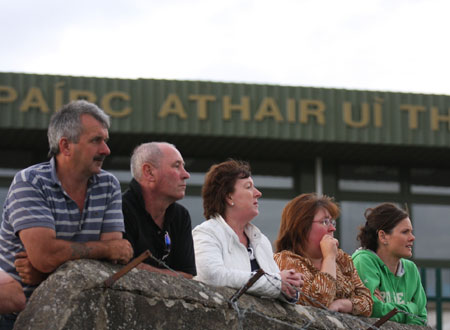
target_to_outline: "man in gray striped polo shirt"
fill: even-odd
[[[121,237],[124,231],[120,186],[118,180],[112,175],[101,169],[103,160],[111,153],[106,143],[108,139],[109,117],[94,104],[84,101],[73,101],[52,116],[48,130],[48,136],[51,160],[28,168],[17,173],[10,187],[4,207],[2,224],[0,231],[0,267],[22,283],[26,296],[30,296],[34,289],[46,276],[66,261],[85,258],[110,260],[114,262],[127,263],[134,253],[129,242]]]

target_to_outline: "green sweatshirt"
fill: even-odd
[[[371,292],[374,303],[371,317],[382,317],[394,308],[396,308],[418,316],[420,319],[402,313],[398,313],[389,320],[408,324],[426,325],[427,316],[426,305],[426,296],[422,286],[419,273],[415,264],[411,261],[405,259],[401,259],[401,264],[395,276],[379,257],[371,250],[358,249],[352,256],[354,264],[362,281]],[[379,289],[384,300],[384,302],[377,299],[374,295],[375,289]]]

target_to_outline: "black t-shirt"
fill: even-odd
[[[125,191],[122,197],[122,204],[125,226],[125,238],[129,240],[134,250],[134,257],[138,256],[146,250],[149,249],[153,256],[160,260],[166,255],[165,263],[174,270],[196,275],[195,256],[193,244],[191,221],[189,213],[182,205],[175,203],[171,204],[166,210],[162,229],[158,227],[150,215],[146,210],[139,183],[133,179],[130,183],[129,189]],[[155,267],[162,268],[165,267],[148,257],[144,262]],[[165,236],[166,232],[170,238],[170,253],[168,249]]]

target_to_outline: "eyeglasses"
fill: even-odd
[[[329,227],[331,225],[334,227],[336,227],[336,220],[332,219],[325,218],[325,219],[318,221],[312,221],[315,222],[319,223],[326,227]]]
[[[165,254],[163,256],[161,260],[164,261],[169,256],[171,249],[171,240],[169,235],[167,231],[166,230],[164,237],[165,248],[164,250]]]

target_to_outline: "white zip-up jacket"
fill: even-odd
[[[238,289],[247,283],[252,275],[249,255],[247,249],[239,240],[238,236],[219,214],[195,227],[192,233],[193,235],[197,273],[196,280],[215,286],[225,286]],[[258,279],[248,291],[254,295],[285,299],[281,292],[281,278],[279,274],[280,271],[273,258],[273,254],[272,247],[267,237],[261,233],[257,227],[250,223],[245,226],[245,232],[254,251],[254,254],[259,265],[265,272],[275,277],[263,276]]]

